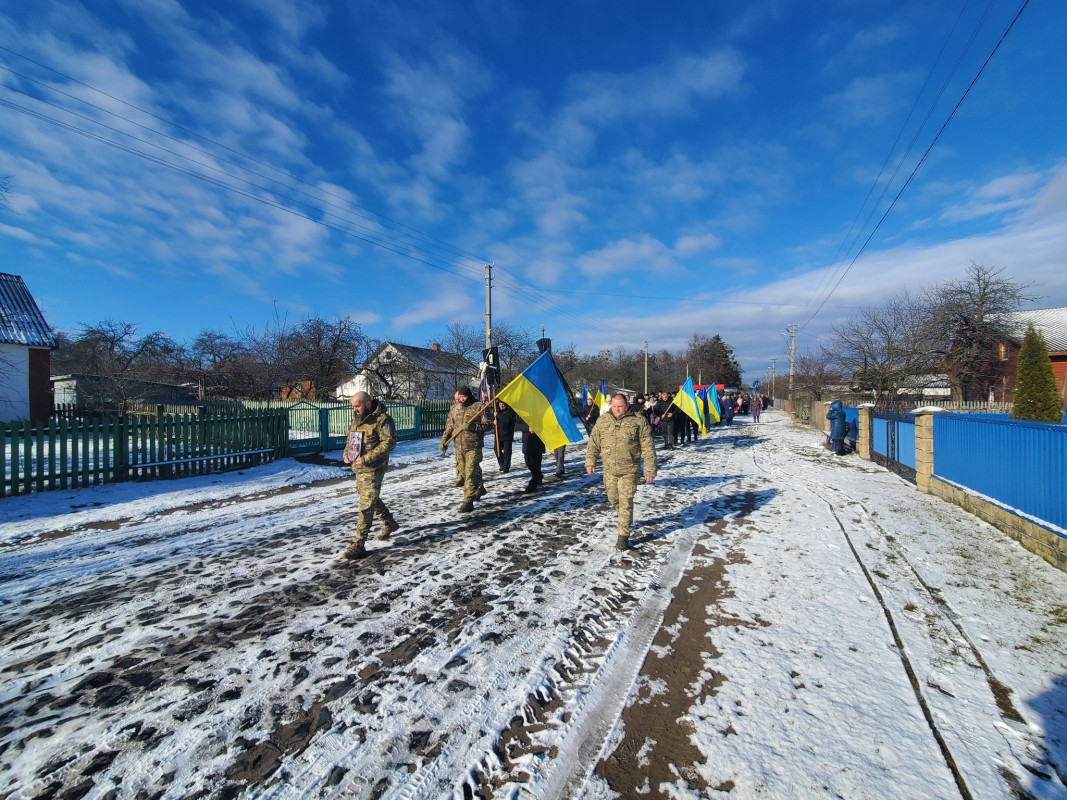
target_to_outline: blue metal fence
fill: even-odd
[[[1067,529],[1067,426],[1062,425],[1015,420],[1003,415],[969,414],[937,414],[934,418],[934,475],[988,497],[1008,507],[1063,529]]]
[[[871,455],[873,460],[913,482],[916,480],[915,437],[915,415],[902,413],[889,414],[873,414],[871,418]]]

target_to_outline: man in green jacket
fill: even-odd
[[[356,477],[356,485],[359,496],[358,519],[355,537],[343,557],[347,559],[358,559],[367,555],[365,545],[374,515],[382,521],[382,529],[376,538],[383,540],[400,527],[379,496],[390,453],[396,446],[395,424],[382,405],[364,392],[358,392],[349,400],[354,413],[343,456],[344,463],[349,464]]]
[[[446,452],[449,443],[453,441],[457,468],[457,485],[462,477],[464,489],[464,499],[459,511],[465,514],[474,510],[474,501],[480,499],[486,494],[481,467],[485,433],[493,428],[492,422],[486,418],[484,410],[479,414],[479,405],[475,400],[469,387],[461,386],[454,393],[454,404],[449,411],[440,443],[441,453]]]
[[[657,469],[654,445],[650,427],[643,414],[636,414],[630,410],[626,397],[620,393],[612,396],[610,412],[599,417],[589,439],[586,458],[587,474],[594,474],[598,457],[604,462],[604,483],[609,502],[618,512],[618,535],[616,546],[617,550],[628,550],[630,533],[633,521],[633,500],[639,478],[642,459],[644,463],[644,481],[649,484],[655,479]]]

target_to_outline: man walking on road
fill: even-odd
[[[482,414],[476,413],[476,403],[469,388],[464,386],[458,388],[454,394],[454,404],[449,411],[440,445],[441,452],[445,453],[454,433],[455,456],[457,463],[457,475],[462,475],[464,490],[464,500],[458,511],[465,513],[473,511],[475,501],[486,494],[480,465],[484,443],[483,438],[485,432],[492,429],[492,422],[487,422]]]
[[[376,538],[383,540],[400,527],[379,496],[390,453],[396,446],[395,424],[383,405],[374,400],[366,392],[358,392],[349,400],[354,413],[343,455],[343,462],[350,465],[356,477],[357,491],[359,495],[358,518],[355,537],[344,555],[345,559],[357,559],[366,556],[365,544],[374,515],[382,521],[382,529]]]
[[[609,502],[618,512],[618,535],[615,549],[626,550],[629,546],[629,536],[633,521],[633,500],[639,478],[642,459],[644,463],[644,481],[651,484],[657,472],[655,452],[650,426],[644,416],[630,411],[625,395],[617,394],[612,397],[610,414],[601,415],[590,437],[587,449],[586,468],[588,474],[594,474],[598,457],[603,461],[605,487]]]

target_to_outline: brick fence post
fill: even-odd
[[[871,416],[873,404],[861,404],[858,408],[858,429],[857,452],[862,459],[867,460],[871,460],[872,429],[871,420]]]
[[[934,471],[934,411],[918,410],[915,413],[915,445],[916,485],[919,490],[927,493],[931,492],[931,481]]]

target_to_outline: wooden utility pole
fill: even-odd
[[[485,269],[485,349],[490,349],[492,345],[491,326],[491,278],[492,263],[486,263]]]

